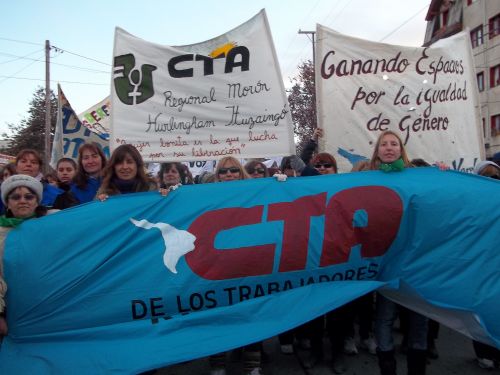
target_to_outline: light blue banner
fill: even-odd
[[[165,197],[153,192],[114,197],[104,202],[94,202],[25,223],[10,233],[7,239],[4,266],[9,289],[7,296],[9,336],[5,338],[0,351],[0,374],[37,373],[134,373],[216,353],[273,336],[320,315],[381,286],[387,296],[481,340],[500,346],[500,289],[498,243],[500,228],[500,181],[454,172],[441,172],[429,167],[386,174],[377,171],[290,179],[282,184],[271,178],[222,183],[184,186]]]

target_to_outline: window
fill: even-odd
[[[485,122],[485,118],[482,118],[482,123],[483,137],[486,138],[486,129]]]
[[[482,25],[481,25],[477,27],[470,32],[471,38],[472,48],[474,48],[478,46],[483,44],[483,30]]]
[[[480,92],[484,91],[484,72],[481,72],[477,74],[477,81],[479,93]]]
[[[500,135],[500,113],[499,115],[495,115],[491,117],[491,133],[492,137],[497,136],[495,135]]]
[[[500,65],[496,65],[496,66],[490,68],[490,88],[500,85]]]
[[[490,39],[498,35],[500,35],[500,14],[497,15],[489,20],[489,37]]]

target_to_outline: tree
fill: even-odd
[[[288,100],[294,125],[294,133],[296,140],[298,155],[300,153],[304,145],[311,137],[317,125],[315,97],[315,91],[314,68],[313,64],[310,59],[298,65],[298,75],[292,79],[293,86],[287,90],[288,96]]]
[[[34,149],[40,153],[43,159],[45,152],[44,148],[45,142],[45,116],[46,112],[45,101],[45,89],[39,86],[35,92],[28,111],[28,118],[21,120],[19,124],[7,124],[11,134],[3,134],[2,137],[8,141],[8,147],[3,150],[6,154],[15,155],[23,149],[27,148]],[[57,99],[51,90],[51,141],[53,137],[57,115]]]

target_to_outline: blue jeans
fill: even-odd
[[[394,344],[392,332],[394,321],[396,320],[398,311],[398,305],[385,297],[378,293],[377,297],[375,327],[375,335],[379,351],[390,351],[394,350]],[[408,348],[410,349],[427,350],[427,340],[428,318],[413,311],[409,310],[408,335]]]

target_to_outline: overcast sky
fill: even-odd
[[[298,30],[313,31],[318,23],[340,32],[373,41],[412,46],[420,46],[423,42],[426,24],[425,19],[430,0],[403,1],[399,0],[269,0],[265,1],[221,0],[191,0],[187,1],[155,0],[59,1],[17,0],[1,2],[0,9],[2,20],[0,27],[0,100],[0,133],[7,131],[7,123],[18,123],[27,116],[29,104],[37,87],[45,85],[45,39],[64,52],[53,49],[51,53],[51,88],[56,94],[58,81],[77,114],[84,111],[109,95],[114,28],[118,26],[139,37],[152,42],[168,45],[194,44],[218,36],[246,21],[265,7],[280,65],[286,86],[302,61],[312,58],[312,45],[307,35],[298,34]]]

